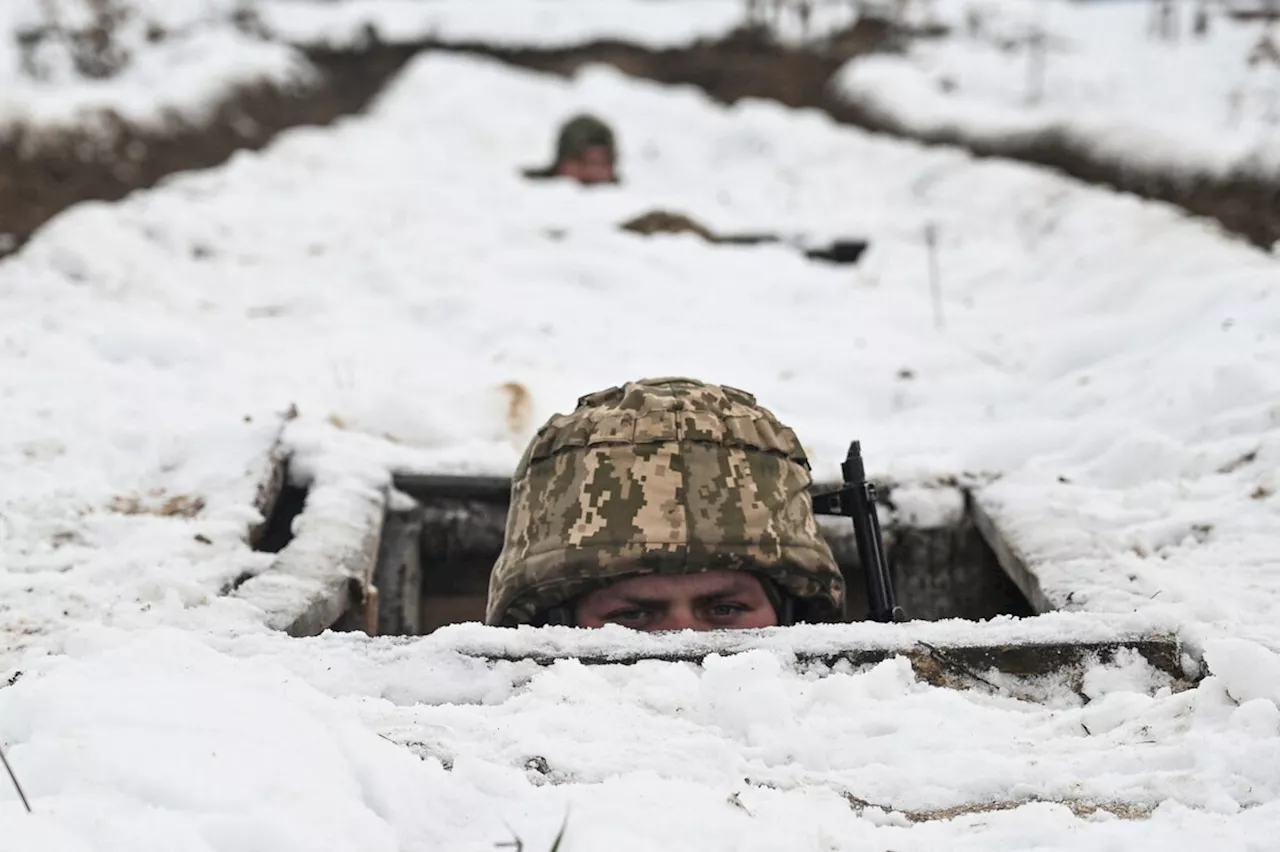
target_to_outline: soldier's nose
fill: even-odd
[[[674,608],[668,612],[662,630],[700,630],[705,628],[692,610],[683,608]]]

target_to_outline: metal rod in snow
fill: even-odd
[[[945,326],[943,314],[940,273],[940,267],[938,257],[938,225],[934,222],[930,222],[925,225],[924,237],[928,252],[929,280],[931,296],[933,307],[935,328],[941,332]]]
[[[0,762],[2,762],[27,812],[32,814],[32,809],[27,798],[2,749],[0,749]]]

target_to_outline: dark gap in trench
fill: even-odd
[[[1031,604],[1001,566],[995,553],[968,515],[962,513],[955,522],[942,526],[924,528],[895,524],[884,530],[884,543],[898,602],[911,620],[940,620],[952,618],[983,620],[999,615],[1032,616],[1037,614]],[[836,522],[835,526],[823,521],[824,531],[845,577],[851,618],[860,621],[867,611],[866,585],[851,529],[845,531],[845,523]]]
[[[265,525],[253,541],[253,549],[258,552],[279,553],[293,538],[292,524],[295,518],[302,512],[305,505],[308,489],[290,484],[286,472],[284,481],[278,495],[270,509]]]
[[[432,476],[398,476],[397,487],[417,500],[417,505],[388,513],[375,583],[379,590],[379,634],[422,635],[449,624],[484,620],[489,573],[502,548],[508,503],[509,481],[499,478]],[[885,547],[900,602],[912,620],[968,619],[980,620],[1003,614],[1024,617],[1036,615],[1033,607],[1001,567],[993,551],[966,513],[949,526],[925,529],[894,525],[885,530]],[[839,520],[821,524],[847,582],[850,619],[863,620],[866,609],[865,585],[852,534]]]
[[[277,554],[293,540],[293,521],[305,508],[308,488],[292,485],[289,478],[290,462],[288,454],[277,442],[268,458],[265,476],[259,483],[254,505],[263,520],[249,527],[247,539],[252,551]],[[232,594],[257,575],[257,571],[243,571],[224,583],[219,593],[222,597]]]

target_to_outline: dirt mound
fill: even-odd
[[[261,148],[282,130],[301,125],[323,125],[363,109],[413,54],[413,50],[382,50],[356,55],[327,54],[312,58],[323,75],[319,85],[300,93],[282,91],[267,85],[239,89],[211,109],[208,120],[198,124],[173,117],[163,130],[141,129],[108,114],[97,128],[62,132],[17,126],[0,140],[0,256],[20,247],[36,229],[67,207],[85,200],[114,201],[137,189],[150,187],[171,173],[220,165],[238,150]]]

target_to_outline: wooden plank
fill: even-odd
[[[373,580],[387,505],[387,491],[345,482],[338,484],[316,483],[309,492],[303,511],[295,521],[296,534],[268,569],[244,582],[232,595],[262,610],[267,626],[297,636],[315,635],[336,626],[376,633],[376,593]],[[352,609],[359,611],[342,626],[338,622]]]
[[[395,488],[421,502],[428,502],[434,499],[451,499],[476,500],[507,505],[510,498],[511,481],[508,477],[401,472],[394,475]]]
[[[981,680],[983,675],[992,671],[1018,678],[1039,677],[1077,668],[1094,661],[1109,662],[1124,650],[1136,652],[1156,669],[1179,681],[1185,680],[1180,643],[1174,638],[1154,636],[1148,638],[1085,642],[1031,642],[1023,644],[1004,644],[951,646],[920,642],[903,645],[892,644],[852,647],[842,650],[796,651],[794,658],[799,665],[819,664],[833,666],[843,662],[856,668],[876,664],[897,656],[906,656],[922,678],[937,685],[956,686],[958,681]],[[491,661],[513,662],[527,660],[546,666],[570,658],[586,665],[629,665],[652,660],[676,663],[702,663],[710,654],[731,655],[756,649],[745,646],[710,649],[696,647],[657,653],[615,653],[609,654],[539,653],[521,654],[481,653],[473,655]]]
[[[755,630],[688,631],[649,633],[620,630],[592,630],[561,627],[511,630],[457,624],[411,644],[489,661],[530,662],[546,666],[565,659],[589,665],[628,665],[648,661],[700,664],[708,657],[762,652],[776,656],[788,665],[816,665],[815,675],[825,674],[823,667],[863,667],[904,656],[924,680],[946,686],[989,687],[1069,675],[1067,682],[1077,684],[1088,666],[1134,655],[1176,682],[1188,683],[1203,675],[1203,668],[1180,640],[1177,622],[1137,615],[1105,617],[1091,614],[1058,612],[1023,618],[1006,617],[987,622],[919,621],[889,625],[873,623],[810,625]]]
[[[415,502],[410,505],[394,507],[385,518],[373,581],[377,596],[378,615],[376,632],[399,635],[416,635],[422,632],[422,619],[421,614],[423,565],[420,551],[424,512],[422,506]]]

